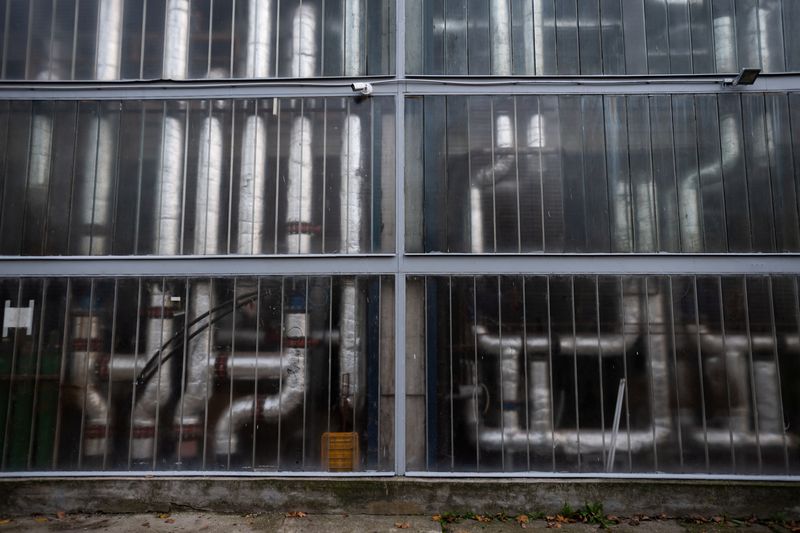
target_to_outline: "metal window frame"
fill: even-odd
[[[173,276],[326,275],[371,274],[394,277],[394,348],[395,352],[394,471],[381,472],[233,472],[229,471],[65,472],[0,473],[0,477],[102,477],[137,476],[267,477],[276,475],[298,477],[367,477],[382,476],[524,478],[694,479],[796,481],[799,476],[740,476],[701,474],[582,474],[527,472],[497,473],[415,472],[406,471],[406,378],[405,357],[406,277],[427,275],[584,274],[648,275],[653,274],[800,274],[800,254],[418,254],[405,252],[405,98],[428,95],[563,94],[593,95],[763,93],[800,91],[800,73],[764,74],[751,86],[728,86],[729,75],[491,77],[439,76],[406,75],[406,1],[395,0],[394,75],[360,77],[373,85],[374,95],[395,98],[395,249],[393,253],[348,255],[187,256],[35,257],[0,256],[0,277],[17,278],[40,277],[82,277]],[[0,82],[0,100],[139,100],[354,96],[350,78],[319,78],[312,80],[291,79],[166,82]]]

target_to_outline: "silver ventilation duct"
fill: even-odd
[[[270,76],[270,61],[272,54],[271,48],[273,23],[272,18],[272,0],[248,0],[248,12],[245,70],[245,75],[250,78],[266,78]]]
[[[290,308],[286,314],[284,330],[286,348],[283,354],[265,354],[263,361],[269,361],[269,365],[259,366],[259,373],[262,368],[271,374],[277,370],[281,378],[279,392],[273,395],[261,396],[248,395],[235,400],[224,412],[216,424],[214,435],[215,449],[217,456],[229,456],[241,452],[240,445],[239,430],[244,424],[253,420],[254,414],[257,419],[269,422],[274,422],[288,415],[303,403],[305,397],[306,381],[306,345],[308,330],[308,315],[296,308]],[[236,373],[249,371],[251,379],[254,371],[255,360],[253,356],[245,356],[243,362],[235,361],[239,359],[239,355],[228,360],[238,366],[230,367],[228,371]],[[277,357],[278,365],[274,365]]]
[[[342,253],[359,253],[363,252],[361,232],[366,225],[367,215],[366,211],[370,204],[365,189],[364,177],[369,175],[363,167],[362,130],[361,116],[347,114],[342,133],[342,159],[340,194],[342,239],[340,249]],[[352,413],[364,402],[365,371],[363,354],[364,318],[365,309],[362,296],[357,289],[355,278],[343,279],[340,307],[340,324],[341,336],[339,362],[340,382],[340,405],[343,413]]]
[[[365,46],[362,35],[362,28],[364,25],[364,8],[362,4],[363,0],[344,0],[344,35],[342,36],[344,43],[344,52],[343,54],[344,66],[343,76],[358,76],[364,74],[364,67],[362,59]]]
[[[93,371],[97,363],[102,357],[104,327],[101,317],[93,313],[83,311],[74,313],[72,325],[72,351],[70,356],[69,377],[71,402],[82,411],[83,422],[82,448],[84,457],[101,457],[108,451],[109,443],[107,428],[109,409],[106,396],[101,392],[100,385]]]
[[[312,159],[312,139],[311,122],[309,118],[301,115],[293,120],[290,138],[287,201],[287,248],[289,253],[305,254],[311,252],[312,225],[313,172]]]
[[[148,359],[158,353],[158,370],[137,396],[131,419],[133,438],[131,445],[131,458],[136,461],[148,460],[154,456],[156,444],[155,440],[159,415],[163,407],[170,402],[172,395],[172,362],[161,362],[164,354],[161,349],[163,343],[174,335],[174,312],[173,303],[168,291],[163,292],[160,284],[151,284],[147,287],[148,295],[148,304],[144,311],[145,329],[144,353]]]
[[[510,11],[508,3],[509,0],[490,0],[490,18],[491,52],[491,74],[496,75],[507,76],[511,75],[511,67],[512,63],[511,50],[511,26]]]

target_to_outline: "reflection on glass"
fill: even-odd
[[[406,202],[407,251],[471,253],[580,252],[760,252],[797,251],[800,237],[792,140],[795,136],[789,118],[798,111],[792,94],[601,96],[596,95],[430,96],[407,100]]]
[[[408,285],[407,346],[407,404],[409,469],[435,471],[671,472],[675,473],[796,474],[799,441],[796,426],[798,394],[791,383],[797,379],[800,329],[796,279],[787,277],[595,276],[430,276],[410,278]]]
[[[389,75],[393,48],[393,3],[387,0],[195,0],[168,0],[131,2],[112,0],[1,0],[0,6],[0,46],[3,58],[0,73],[1,79],[50,80],[96,80],[246,78]]]
[[[412,74],[443,75],[618,75],[735,73],[744,68],[760,68],[766,72],[795,71],[800,60],[800,50],[791,29],[796,27],[798,13],[794,0],[760,0],[756,2],[721,0],[488,0],[477,2],[466,0],[410,0],[406,3],[407,71]]]
[[[372,253],[394,249],[394,205],[383,196],[394,192],[393,98],[377,97],[361,101],[343,98],[188,101],[64,102],[11,102],[0,108],[3,131],[15,133],[1,139],[0,151],[6,162],[0,218],[0,253],[8,255],[115,255]]]
[[[30,321],[6,321],[0,343],[0,441],[3,470],[226,470],[385,471],[393,469],[393,329],[390,320],[394,299],[391,279],[378,276],[347,276],[185,279],[158,278],[2,280],[0,294],[8,309],[30,309]]]

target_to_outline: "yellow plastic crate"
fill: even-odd
[[[323,468],[329,471],[354,471],[359,462],[359,442],[358,433],[354,432],[325,432],[322,436],[322,464]]]

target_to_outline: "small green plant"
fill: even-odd
[[[572,518],[575,514],[575,510],[570,506],[568,502],[564,502],[564,503],[561,509],[558,513],[560,515],[566,518]]]

